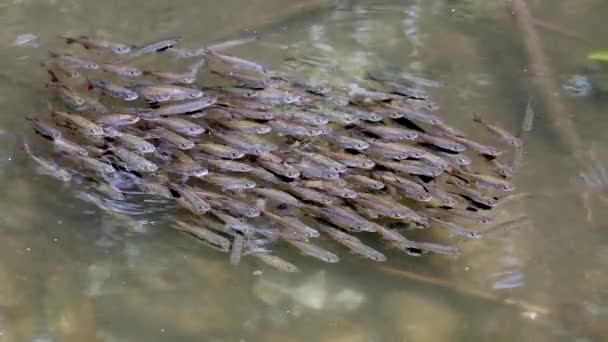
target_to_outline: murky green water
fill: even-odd
[[[593,150],[597,161],[578,165],[562,146],[541,100],[533,89],[521,38],[507,7],[502,1],[444,0],[421,1],[339,1],[336,7],[274,21],[272,17],[293,14],[291,3],[274,1],[171,1],[22,1],[0,2],[0,177],[2,184],[0,212],[0,330],[3,341],[368,341],[602,341],[607,339],[608,299],[608,236],[605,229],[608,184],[600,182],[608,162],[605,109],[607,105],[603,69],[584,59],[590,50],[608,48],[602,28],[608,8],[602,0],[556,1],[529,1],[538,19],[584,38],[577,38],[542,27],[538,29],[561,84],[575,86],[578,95],[589,85],[592,91],[587,96],[572,96],[572,88],[557,97],[567,105],[585,146]],[[276,66],[289,56],[309,56],[339,65],[342,73],[357,77],[372,69],[416,74],[443,82],[445,87],[431,89],[432,98],[440,103],[446,120],[482,139],[488,136],[470,122],[475,111],[517,133],[530,97],[536,114],[532,131],[525,134],[524,166],[514,180],[519,190],[533,196],[506,204],[495,213],[499,222],[527,214],[531,222],[512,230],[491,232],[482,241],[456,242],[465,253],[457,259],[438,256],[414,258],[389,250],[385,266],[440,279],[441,286],[412,276],[402,277],[382,272],[379,265],[342,253],[338,265],[323,264],[291,253],[290,257],[303,269],[297,275],[277,273],[246,257],[238,269],[230,266],[224,254],[210,250],[154,221],[153,215],[141,219],[151,220],[147,234],[131,235],[122,225],[75,197],[75,189],[38,174],[22,150],[22,138],[35,139],[23,117],[46,109],[45,72],[39,65],[57,35],[67,31],[104,34],[135,42],[178,34],[194,45],[222,39],[245,29],[260,30],[262,40],[233,50],[237,53]],[[39,38],[23,46],[13,46],[18,34],[33,33]],[[572,181],[583,172],[600,180],[583,186]],[[502,297],[525,302],[529,306],[504,304]],[[580,198],[583,191],[588,193],[587,211]]]

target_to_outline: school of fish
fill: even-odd
[[[337,263],[345,250],[377,262],[388,260],[380,246],[395,248],[415,257],[429,253],[459,255],[457,246],[436,242],[411,240],[406,237],[411,229],[437,229],[452,237],[481,239],[484,225],[492,225],[492,208],[515,189],[510,179],[518,166],[504,158],[504,151],[521,153],[522,140],[476,113],[463,120],[487,129],[489,145],[472,140],[460,130],[447,124],[438,105],[430,100],[423,83],[390,75],[372,75],[340,83],[316,79],[292,79],[288,73],[208,47],[183,48],[180,37],[170,37],[138,46],[86,36],[61,36],[66,48],[51,51],[43,66],[49,72],[48,107],[26,116],[34,131],[50,148],[26,138],[24,146],[39,172],[75,186],[80,198],[119,219],[136,232],[146,230],[129,208],[163,206],[166,225],[195,238],[207,246],[226,253],[231,264],[237,265],[245,255],[284,272],[296,272],[298,267],[275,250],[278,244],[327,263]]]

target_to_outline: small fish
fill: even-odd
[[[51,75],[53,79],[60,80],[61,83],[65,83],[62,79],[75,79],[80,77],[81,73],[77,70],[63,64],[55,62],[47,62],[43,64]]]
[[[123,64],[111,63],[101,64],[101,69],[106,72],[110,72],[121,76],[134,77],[138,77],[142,75],[143,71],[137,68],[127,65]]]
[[[189,150],[194,148],[196,144],[192,141],[178,134],[171,130],[167,129],[163,127],[158,127],[150,132],[152,136],[155,136],[173,145],[182,150]]]
[[[303,181],[302,184],[303,186],[316,189],[321,190],[335,196],[343,198],[355,198],[358,194],[353,190],[330,181],[319,181],[315,180],[311,181]]]
[[[233,80],[237,82],[239,87],[251,89],[256,90],[262,90],[268,87],[273,85],[276,81],[266,78],[259,78],[251,77],[236,73],[232,72],[226,72],[218,70],[213,70],[212,73],[221,77],[226,78]]]
[[[472,161],[468,156],[462,154],[456,153],[451,153],[440,151],[439,151],[435,153],[439,156],[445,160],[451,163],[453,163],[460,166],[466,166],[471,165]]]
[[[186,162],[182,161],[180,162],[172,162],[168,167],[168,171],[189,177],[202,178],[208,174],[208,170],[197,163],[193,162]]]
[[[277,269],[281,271],[288,272],[297,272],[299,271],[298,267],[287,261],[277,256],[268,254],[260,253],[252,253],[252,255],[260,260],[266,264]]]
[[[227,228],[240,232],[246,236],[250,236],[258,230],[249,224],[245,221],[232,216],[214,209],[210,211],[214,216],[221,220],[225,224]]]
[[[237,57],[228,55],[220,54],[214,51],[210,50],[210,54],[209,55],[218,59],[225,63],[230,64],[233,68],[245,71],[251,71],[261,73],[265,73],[270,70],[266,67],[257,63]]]
[[[253,192],[262,197],[269,200],[282,204],[290,205],[295,207],[299,207],[304,206],[302,202],[288,193],[281,190],[269,188],[254,188]]]
[[[259,143],[255,141],[252,137],[244,135],[233,133],[222,133],[217,131],[212,134],[220,140],[225,144],[234,148],[246,154],[258,156],[264,153],[267,153],[279,147],[276,146],[276,145],[264,143]]]
[[[363,108],[352,106],[348,106],[346,109],[347,112],[357,118],[364,121],[373,122],[378,122],[383,120],[384,118],[383,116],[371,110],[367,110]]]
[[[294,231],[296,235],[302,236],[304,238],[301,240],[305,240],[308,238],[315,238],[320,236],[319,232],[313,228],[308,226],[295,217],[288,216],[284,216],[276,215],[265,211],[264,216],[265,217],[280,225],[284,228]]]
[[[377,228],[375,223],[369,221],[355,212],[344,207],[333,206],[321,207],[323,208],[315,207],[308,207],[315,215],[321,216],[325,220],[341,228],[353,231],[375,232]]]
[[[309,152],[304,152],[296,150],[293,152],[301,156],[305,159],[326,169],[329,171],[337,173],[345,173],[348,169],[346,166],[324,155],[319,153]]]
[[[349,149],[359,151],[367,150],[370,146],[370,144],[360,139],[342,135],[327,135],[328,139],[332,141],[337,147],[344,149]]]
[[[321,82],[292,81],[291,83],[294,87],[302,89],[307,92],[315,95],[324,96],[328,94],[332,89],[328,82],[320,81]]]
[[[201,134],[205,132],[205,128],[197,124],[187,120],[179,118],[168,117],[164,118],[150,119],[153,121],[171,130],[183,135],[190,136],[196,136]]]
[[[375,190],[380,190],[384,188],[385,188],[385,184],[381,182],[363,175],[348,175],[344,178],[351,182],[357,185],[368,189]]]
[[[240,262],[241,257],[244,245],[244,240],[243,236],[239,235],[236,235],[232,242],[232,247],[230,251],[230,264],[234,266],[238,266]]]
[[[281,161],[277,162],[271,160],[260,158],[258,158],[256,162],[261,166],[266,169],[278,175],[285,177],[294,179],[300,177],[300,171],[295,167],[286,163]]]
[[[331,237],[348,248],[353,252],[362,256],[378,262],[383,262],[387,260],[386,256],[380,252],[364,244],[357,238],[351,239],[343,239],[332,236],[332,234],[327,234]]]
[[[131,52],[128,57],[128,61],[129,60],[142,56],[164,51],[178,44],[181,39],[180,37],[171,37],[173,38],[164,39],[150,43],[144,45],[140,48]]]
[[[289,135],[297,137],[313,137],[321,135],[324,131],[315,126],[308,126],[300,125],[280,120],[274,120],[267,123],[270,127],[280,135]]]
[[[88,60],[80,58],[70,54],[61,54],[51,51],[49,53],[51,57],[55,59],[59,62],[73,68],[79,68],[91,70],[98,70],[100,67],[98,63]]]
[[[415,175],[418,175],[432,177],[436,177],[444,173],[443,169],[428,165],[423,165],[425,164],[410,162],[412,161],[393,162],[381,160],[374,160],[377,164],[389,169],[399,172]]]
[[[208,143],[200,143],[195,146],[197,150],[217,157],[229,159],[239,159],[244,157],[244,153],[234,148],[225,145],[206,142]]]
[[[64,138],[58,137],[53,140],[53,146],[58,150],[69,154],[83,156],[88,156],[89,154],[88,150],[78,144]]]
[[[132,125],[137,123],[141,120],[138,116],[131,114],[113,113],[105,114],[97,117],[95,121],[99,124],[104,125],[115,127],[125,126]]]
[[[307,188],[294,184],[289,184],[288,187],[289,191],[296,196],[306,201],[318,203],[324,205],[331,205],[334,201],[334,197],[317,191],[312,189]]]
[[[96,136],[101,136],[105,134],[103,128],[86,118],[80,115],[72,113],[56,111],[54,111],[50,114],[57,120],[61,120],[61,123],[70,127],[76,128],[79,131],[85,135]]]
[[[60,86],[56,88],[60,97],[64,103],[70,107],[77,109],[82,107],[86,104],[86,100],[81,96],[65,86]]]
[[[383,139],[392,140],[406,140],[413,141],[418,138],[419,132],[412,130],[404,128],[387,126],[379,125],[362,125],[358,127],[360,127],[363,131],[371,133]]]
[[[245,163],[239,162],[232,160],[219,159],[211,158],[206,158],[205,163],[212,166],[226,171],[237,172],[241,172],[245,173],[249,172],[254,168],[250,165]]]
[[[126,197],[119,189],[112,185],[104,182],[97,183],[97,182],[92,184],[92,186],[95,190],[112,199],[118,201],[123,201],[127,198]]]
[[[497,202],[494,198],[490,197],[467,186],[457,185],[458,190],[454,191],[456,193],[471,200],[471,201],[490,207],[496,206]],[[450,181],[451,184],[456,184],[457,182]]]
[[[287,240],[287,242],[291,244],[297,248],[305,255],[311,256],[328,263],[336,263],[339,261],[339,257],[331,252],[314,245],[307,242],[292,240]]]
[[[228,239],[201,226],[196,225],[184,222],[185,221],[176,220],[173,227],[178,230],[189,234],[199,239],[209,246],[214,248],[223,252],[230,252],[231,243]]]
[[[86,156],[78,155],[66,155],[66,158],[73,160],[78,163],[78,165],[91,170],[102,173],[102,174],[107,173],[112,173],[116,171],[113,166],[102,161],[97,159]]]
[[[301,103],[302,101],[302,96],[291,92],[275,88],[265,88],[267,89],[256,91],[250,91],[244,94],[245,96],[253,98],[263,103],[270,104],[278,105],[283,104],[283,105]]]
[[[115,83],[111,83],[106,81],[98,80],[89,80],[89,87],[99,89],[103,92],[113,97],[121,99],[125,101],[133,101],[138,99],[138,94],[128,88]]]
[[[370,145],[375,148],[378,153],[391,155],[390,152],[397,152],[394,156],[401,156],[401,158],[396,158],[394,159],[421,158],[426,152],[425,150],[417,148],[407,144],[399,143],[383,142],[376,140],[371,140]]]
[[[513,176],[514,172],[513,167],[502,163],[498,159],[494,158],[490,162],[493,166],[496,173],[501,176],[505,178],[510,178]]]
[[[424,222],[423,218],[418,214],[406,206],[381,196],[374,195],[363,193],[359,193],[359,195],[352,200],[363,207],[371,210],[380,215],[396,219],[412,220],[417,222],[419,221]]]
[[[241,118],[257,120],[271,120],[279,116],[276,112],[267,111],[253,110],[248,109],[244,108],[230,108],[230,112]]]
[[[399,95],[414,99],[420,100],[424,100],[427,98],[427,94],[422,90],[412,88],[396,82],[385,79],[381,79],[370,75],[368,75],[368,78],[379,83],[383,85],[387,88],[390,93]]]
[[[258,134],[265,134],[271,132],[272,128],[266,124],[262,124],[251,121],[245,120],[230,120],[226,121],[222,121],[218,123],[231,130],[243,133]]]
[[[122,145],[127,148],[135,151],[142,154],[153,153],[156,149],[154,145],[148,142],[144,139],[140,137],[127,133],[122,133],[122,134],[113,138],[117,141]]]
[[[438,201],[439,205],[446,207],[454,207],[458,203],[458,199],[451,194],[437,187],[434,182],[423,183],[424,188],[428,191],[431,196]]]
[[[240,217],[252,218],[260,216],[261,210],[257,206],[242,202],[230,198],[222,197],[217,198],[212,198],[208,199],[211,205],[216,208],[225,210],[229,212],[233,215]]]
[[[131,51],[131,47],[128,45],[114,42],[102,39],[96,39],[88,37],[83,35],[76,37],[69,36],[64,34],[61,38],[65,39],[67,44],[71,44],[76,43],[81,45],[87,49],[93,49],[111,52],[115,54],[123,55],[128,53]]]
[[[456,141],[467,147],[467,148],[476,152],[479,154],[484,155],[495,157],[501,155],[503,151],[498,148],[481,144],[463,137],[454,136],[450,136],[451,139]]]
[[[448,231],[452,235],[463,236],[469,238],[478,239],[482,237],[482,233],[478,232],[464,229],[456,224],[436,218],[431,218],[431,222],[435,223]]]
[[[158,166],[137,154],[126,149],[122,147],[114,147],[111,151],[112,155],[113,154],[124,163],[125,166],[128,170],[142,172],[154,172],[158,170]]]
[[[426,190],[426,189],[417,183],[413,181],[396,175],[390,172],[377,171],[372,173],[373,177],[402,191],[403,195],[410,198],[420,202],[427,202],[431,201],[432,197]]]
[[[252,189],[256,187],[256,183],[249,179],[236,177],[226,176],[219,174],[213,173],[209,173],[203,180],[221,187],[223,191],[227,190]]]
[[[436,135],[447,136],[466,137],[466,133],[460,130],[450,126],[444,123],[445,124],[436,125],[431,127],[431,132],[435,134]]]
[[[454,141],[448,138],[440,137],[420,132],[418,138],[416,139],[419,143],[433,145],[446,150],[454,152],[463,152],[466,148],[466,146],[460,143]]]
[[[29,156],[36,162],[38,166],[37,169],[40,173],[51,176],[59,180],[64,182],[68,182],[72,180],[72,174],[69,170],[65,169],[53,161],[49,160],[39,157],[35,156],[31,151],[28,144],[24,142],[24,147]]]
[[[33,115],[29,116],[26,116],[26,118],[32,125],[35,131],[42,136],[48,139],[52,140],[57,139],[62,137],[62,133],[48,122],[44,121],[38,117]]]
[[[390,94],[382,93],[384,92],[373,91],[363,88],[358,85],[353,83],[349,85],[348,97],[350,97],[350,101],[354,103],[365,103],[365,104],[377,102],[386,102],[392,100],[393,98]]]
[[[470,173],[464,172],[460,173],[465,176],[473,185],[478,186],[489,188],[502,191],[512,191],[515,189],[512,183],[503,179],[489,175],[477,174]]]
[[[143,179],[139,179],[137,186],[139,190],[146,194],[151,195],[158,196],[170,199],[174,198],[173,197],[168,187],[165,185],[155,181]]]
[[[302,162],[294,165],[294,167],[299,170],[301,177],[309,179],[316,179],[335,180],[339,179],[340,175],[337,171],[327,169],[320,165],[307,162]]]
[[[211,205],[207,202],[200,196],[191,188],[174,184],[170,184],[169,188],[173,197],[176,197],[179,205],[193,213],[199,215],[205,214],[211,210]]]
[[[174,57],[181,59],[191,58],[194,57],[204,56],[209,53],[208,52],[208,48],[206,47],[202,47],[198,48],[192,48],[194,49],[186,48],[172,48],[168,50],[167,51],[171,53]]]
[[[152,85],[135,86],[134,88],[141,96],[146,101],[155,103],[159,102],[176,101],[200,99],[204,95],[203,91],[196,89],[167,84],[154,84]]]
[[[474,114],[473,119],[476,122],[481,124],[487,128],[491,132],[500,139],[505,142],[512,146],[517,147],[522,146],[522,141],[507,131],[490,123],[486,121],[478,114]]]
[[[218,99],[214,97],[204,97],[196,100],[178,103],[165,106],[159,108],[146,113],[145,114],[144,118],[153,118],[161,116],[178,115],[194,113],[198,112],[214,104]]]
[[[299,111],[291,111],[283,113],[280,117],[284,120],[294,122],[299,124],[317,126],[327,125],[329,123],[329,119],[326,117],[315,113],[303,111],[297,110]]]
[[[335,123],[342,125],[352,125],[356,124],[360,119],[351,114],[345,113],[341,111],[328,108],[321,108],[315,109],[311,109],[311,111],[326,117],[330,122]]]
[[[399,111],[402,115],[402,117],[410,121],[423,123],[436,126],[445,124],[445,121],[441,118],[435,115],[428,112],[428,110],[420,109],[400,109]]]
[[[368,158],[362,155],[356,155],[348,153],[342,152],[328,152],[329,156],[333,159],[348,167],[352,168],[367,169],[371,169],[375,166],[375,162]]]
[[[196,81],[196,75],[189,72],[181,73],[172,72],[164,71],[145,70],[142,71],[143,75],[151,76],[169,83],[174,83],[191,84]]]

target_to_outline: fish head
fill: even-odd
[[[192,176],[197,178],[201,178],[207,175],[208,174],[208,170],[205,168],[201,168],[199,169],[194,171],[192,175]]]
[[[512,191],[516,188],[512,185],[513,184],[507,183],[499,185],[501,186],[498,188],[503,191]]]
[[[117,54],[126,54],[130,52],[132,48],[126,45],[117,45],[111,49],[112,51],[113,52]]]
[[[497,156],[502,154],[502,150],[501,150],[498,148],[492,147],[488,147],[486,153],[488,155],[493,156]]]
[[[156,148],[152,145],[145,144],[141,146],[140,145],[139,149],[138,149],[140,153],[144,153],[144,154],[148,153],[152,153],[155,152]]]
[[[183,150],[187,150],[191,149],[195,147],[195,143],[191,141],[185,141],[178,144],[178,147]]]
[[[471,164],[471,160],[469,158],[465,157],[456,157],[455,160],[458,165],[464,166],[469,165]]]
[[[188,98],[190,99],[194,99],[201,98],[203,96],[203,92],[199,90],[191,90],[187,95]]]
[[[150,163],[146,165],[145,164],[144,168],[146,172],[154,172],[158,170],[158,166],[152,163]]]
[[[94,127],[92,127],[87,130],[88,135],[97,137],[102,136],[106,133],[105,132],[103,128],[96,126]]]
[[[425,194],[419,194],[414,196],[414,199],[417,201],[423,202],[427,202],[431,201],[433,197],[427,193],[423,193]]]
[[[469,238],[478,239],[482,238],[482,234],[483,233],[479,232],[470,231],[466,233],[466,236]]]
[[[138,98],[138,94],[136,92],[130,91],[125,91],[121,96],[121,98],[125,101],[133,101],[137,99]]]
[[[82,66],[86,69],[92,70],[96,70],[100,69],[100,65],[94,62],[89,62]]]
[[[137,77],[142,75],[142,71],[138,69],[132,68],[125,70],[125,75],[132,77]]]
[[[256,187],[256,183],[252,181],[248,181],[243,184],[243,187],[246,189],[252,189]]]

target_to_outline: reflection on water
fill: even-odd
[[[572,110],[578,129],[594,153],[588,165],[576,165],[559,145],[548,116],[538,104],[533,129],[523,136],[526,145],[522,168],[515,179],[518,189],[530,193],[500,205],[494,217],[500,225],[480,241],[457,242],[465,254],[457,259],[435,256],[413,259],[389,250],[389,266],[443,280],[438,284],[417,278],[381,273],[374,264],[344,255],[338,265],[326,265],[304,257],[297,259],[303,270],[297,274],[279,274],[245,258],[238,268],[231,267],[224,256],[167,229],[151,214],[140,219],[148,221],[146,234],[131,235],[124,224],[75,196],[77,190],[37,174],[21,149],[22,138],[32,136],[22,117],[46,107],[43,85],[46,75],[38,65],[56,34],[77,30],[143,41],[165,34],[183,33],[189,41],[202,42],[219,39],[233,32],[213,22],[215,3],[202,8],[187,0],[160,6],[156,1],[144,2],[46,1],[16,1],[0,6],[4,31],[0,34],[0,147],[0,176],[4,180],[0,224],[0,336],[7,341],[350,341],[412,341],[561,340],[600,341],[608,332],[601,324],[608,317],[608,278],[604,271],[608,263],[604,217],[608,142],[601,108],[606,105],[601,86],[592,82],[602,77],[602,69],[582,59],[592,46],[552,31],[539,31],[566,90],[583,83],[570,77],[585,69],[591,89],[564,99]],[[260,41],[233,49],[236,53],[289,69],[293,73],[321,79],[331,73],[346,81],[373,70],[441,81],[443,87],[426,87],[448,121],[482,139],[486,136],[470,122],[471,113],[481,113],[512,131],[519,132],[530,94],[526,63],[517,31],[507,9],[496,2],[443,0],[398,2],[389,0],[368,2],[340,1],[338,7],[264,27]],[[602,47],[598,28],[608,9],[600,0],[576,1],[535,1],[532,10],[540,19],[562,25]],[[227,1],[224,20],[236,20],[235,10],[247,24],[272,1],[240,2],[260,5],[241,11],[235,1]],[[551,310],[548,315],[527,306],[502,303],[503,295]],[[299,63],[283,62],[293,56],[300,56]],[[585,192],[590,200],[585,204],[579,194]],[[259,15],[264,24],[269,18]]]

